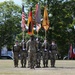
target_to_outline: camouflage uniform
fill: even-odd
[[[51,57],[50,56],[51,59],[51,67],[55,67],[55,63],[57,51],[57,44],[51,44],[50,47],[49,51],[50,49],[51,52],[51,56],[50,54]]]
[[[20,45],[16,44],[13,46],[13,50],[14,60],[14,66],[17,67],[18,67],[19,56],[20,50],[20,48],[21,50]]]
[[[44,67],[48,67],[48,55],[49,45],[47,41],[42,44],[43,52],[43,63]]]
[[[29,66],[31,69],[35,67],[36,61],[36,53],[37,45],[36,40],[32,39],[34,40],[30,39],[27,43],[26,46],[27,49],[30,54],[29,58],[30,56],[29,62],[30,60],[30,66]],[[32,35],[32,37],[33,37],[33,36]]]
[[[21,44],[21,53],[20,51],[21,59],[21,63],[22,67],[26,67],[27,54],[26,46],[26,42],[23,41]]]
[[[37,41],[37,46],[36,57],[36,65],[38,66],[35,66],[39,68],[40,67],[41,55],[41,43],[38,39]]]

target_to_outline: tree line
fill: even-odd
[[[27,17],[29,10],[30,6],[32,6],[33,10],[33,14],[35,10],[35,5],[39,2],[41,9],[41,16],[43,17],[44,10],[44,6],[47,5],[49,17],[50,26],[48,31],[47,32],[47,38],[50,42],[53,39],[55,39],[58,45],[59,51],[62,57],[68,53],[70,43],[75,43],[75,32],[74,28],[75,22],[75,0],[64,0],[66,1],[62,0],[28,0],[30,1],[26,0],[22,0],[23,5],[24,3],[25,9],[25,14]],[[20,42],[22,39],[22,35],[21,24],[22,8],[22,7],[17,5],[12,1],[4,1],[6,2],[1,2],[0,5],[0,50],[1,52],[1,47],[6,44],[7,44],[8,48],[12,48],[11,47],[14,43],[16,37]],[[44,30],[42,27],[39,32],[39,37],[42,37],[44,40]],[[27,38],[29,37],[26,32],[28,31],[25,31],[25,37]]]

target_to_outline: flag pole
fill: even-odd
[[[45,41],[46,39],[46,29],[45,31]]]
[[[46,39],[46,29],[45,31],[45,41]],[[45,50],[46,48],[46,43],[45,45]]]
[[[22,32],[22,49],[24,49],[24,29]]]
[[[24,39],[24,30],[23,32],[23,41]]]
[[[37,40],[38,38],[38,30],[37,32]],[[38,43],[37,45],[37,50],[38,48]]]
[[[22,4],[22,25],[21,23],[22,31],[22,46],[23,44],[22,48],[24,49],[24,37],[25,25],[25,19],[24,8],[24,4]]]
[[[38,37],[38,31],[37,33],[37,39]]]

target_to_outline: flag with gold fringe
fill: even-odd
[[[38,4],[36,4],[36,8],[35,15],[36,27],[36,31],[38,32],[41,27],[41,14],[40,5]]]
[[[49,23],[48,16],[47,8],[45,6],[44,10],[44,14],[43,21],[42,25],[45,30],[47,31],[49,27]]]
[[[34,34],[33,31],[33,24],[32,13],[32,8],[31,6],[28,18],[28,33],[29,35],[33,35]]]

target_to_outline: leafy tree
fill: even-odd
[[[17,5],[12,1],[4,1],[6,2],[1,2],[0,5],[0,50],[1,52],[1,47],[4,45],[6,45],[10,47],[12,46],[10,45],[13,45],[15,38],[15,36],[21,32],[21,26],[20,28],[21,22],[21,7],[20,7]]]
[[[49,17],[50,25],[50,27],[48,31],[47,32],[47,38],[50,42],[52,39],[55,39],[58,45],[59,51],[62,56],[63,59],[63,56],[67,54],[69,49],[69,45],[70,43],[74,43],[75,39],[74,38],[74,28],[73,28],[75,24],[75,17],[74,19],[75,15],[75,0],[32,0],[26,1],[28,0],[22,0],[28,8],[29,10],[29,5],[32,5],[33,9],[34,12],[35,10],[35,4],[39,2],[41,6],[41,12],[42,10],[41,14],[43,18],[43,10],[45,9],[43,9],[46,4],[47,4]],[[42,27],[39,33],[40,36],[44,36],[44,30]]]

